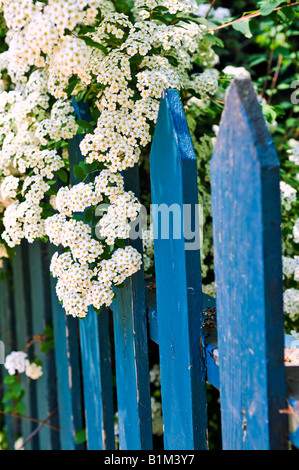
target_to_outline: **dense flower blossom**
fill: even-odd
[[[24,372],[28,363],[27,355],[25,352],[19,351],[14,351],[7,355],[6,357],[4,365],[10,375],[14,375],[16,372],[20,373]]]
[[[229,15],[229,10],[199,4],[194,0],[135,0],[132,16],[116,12],[112,0],[50,0],[43,2],[32,0],[0,0],[0,4],[8,30],[6,37],[7,50],[0,55],[0,72],[5,69],[11,79],[11,87],[0,92],[0,195],[3,206],[3,257],[7,247],[13,248],[25,238],[30,242],[46,237],[56,246],[61,246],[66,252],[52,256],[51,271],[57,282],[57,294],[67,313],[74,316],[85,317],[90,306],[110,305],[114,297],[113,287],[121,283],[141,267],[141,255],[131,247],[118,248],[117,241],[130,238],[130,223],[138,217],[141,205],[133,193],[124,189],[123,171],[139,162],[143,150],[151,141],[158,114],[160,98],[165,89],[174,88],[192,98],[186,107],[191,111],[187,121],[191,130],[196,118],[218,90],[218,74],[214,68],[218,60],[213,48],[207,21],[194,21],[195,15],[205,16],[209,10],[209,21],[220,20]],[[96,108],[94,127],[81,139],[80,148],[86,167],[95,165],[83,181],[69,185],[67,142],[79,132],[71,100],[87,90]],[[199,164],[209,173],[208,165],[213,143],[211,136],[204,136],[193,144],[200,158]],[[281,189],[283,210],[291,211],[296,200],[296,190],[282,181]],[[153,267],[153,240],[150,231],[146,231],[143,238],[145,271]],[[208,224],[201,251],[203,276],[209,270],[205,260],[211,253],[212,229]],[[211,202],[205,188],[199,188],[200,201],[207,209],[203,224],[211,215]],[[297,276],[290,256],[285,255],[284,276]],[[290,144],[290,161],[297,163],[297,146]],[[247,75],[244,69],[230,69],[226,73]],[[164,11],[173,16],[174,21],[161,20]],[[298,221],[293,229],[293,240],[298,241]],[[54,184],[60,174],[63,183],[58,191]],[[203,288],[214,295],[215,287],[213,283]],[[92,223],[85,223],[86,211]],[[193,73],[194,62],[197,66],[197,74]]]
[[[6,356],[4,366],[8,370],[9,375],[13,375],[17,373],[24,373],[25,371],[26,376],[34,380],[35,380],[41,377],[43,373],[41,365],[34,362],[30,362],[26,353],[22,351],[13,351],[8,355]]]

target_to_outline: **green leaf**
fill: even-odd
[[[75,432],[75,440],[76,444],[81,444],[85,442],[86,442],[86,429],[81,429]]]
[[[4,403],[4,404],[8,402],[13,399],[14,399],[14,395],[13,391],[9,391],[5,393],[2,399],[2,403]]]
[[[206,33],[205,38],[211,45],[216,45],[220,47],[224,47],[224,44],[222,40],[218,37],[212,34],[207,34]]]
[[[287,7],[283,7],[282,9],[277,12],[277,15],[280,20],[284,23],[288,23],[292,22],[295,16],[295,12],[294,12],[293,8]]]
[[[74,176],[81,180],[84,180],[86,176],[86,173],[82,167],[83,166],[77,165],[75,165],[73,169],[73,172]]]
[[[66,87],[65,91],[68,97],[70,97],[76,86],[80,81],[80,79],[78,77],[74,76],[72,76],[69,80],[68,86]]]
[[[8,385],[11,385],[16,382],[16,376],[14,375],[7,375],[4,380],[3,382]]]
[[[94,131],[94,127],[90,122],[83,120],[80,119],[76,121],[79,126],[91,132],[92,134]]]
[[[16,409],[17,413],[22,414],[24,414],[26,411],[26,407],[24,403],[22,402],[18,402],[16,406]]]
[[[59,178],[62,182],[67,183],[68,179],[68,175],[66,171],[62,169],[61,169],[56,172],[56,173]]]
[[[47,181],[47,184],[50,186],[52,186],[56,184],[57,182],[57,180],[51,180]]]
[[[176,67],[178,66],[178,62],[176,58],[170,55],[165,55],[165,59],[166,57],[168,61],[172,66]]]
[[[48,341],[44,341],[40,343],[40,348],[42,353],[46,353],[50,351],[53,347],[54,349],[54,340],[50,340]]]
[[[94,214],[94,209],[92,208],[88,208],[85,212],[84,216],[84,220],[86,224],[90,224],[93,218]]]
[[[97,42],[92,40],[90,37],[82,35],[79,35],[78,37],[83,40],[86,44],[92,47],[99,49],[106,55],[108,54],[108,49],[104,46],[101,44]]]
[[[20,398],[21,395],[23,390],[22,389],[21,384],[17,382],[17,383],[14,384],[12,388],[12,393],[14,394],[15,398]]]
[[[266,120],[271,124],[274,122],[277,116],[277,112],[275,111],[274,107],[264,103],[261,105],[262,107],[263,114]]]
[[[234,25],[232,25],[235,30],[243,34],[245,37],[250,38],[252,37],[252,34],[250,30],[249,24],[250,20],[248,18],[247,20],[239,21],[232,24]]]
[[[261,0],[263,1],[259,2],[260,9],[260,13],[264,16],[266,16],[270,14],[279,6],[283,3],[285,3],[285,0]]]
[[[4,412],[8,413],[10,412],[14,412],[15,410],[15,405],[6,405],[4,408]]]

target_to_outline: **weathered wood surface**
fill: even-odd
[[[229,90],[211,165],[211,173],[217,309],[218,337],[220,371],[223,445],[225,449],[284,449],[287,445],[287,419],[279,410],[286,408],[285,373],[283,358],[284,336],[284,324],[282,294],[282,267],[280,219],[279,164],[273,143],[250,80],[235,80]]]
[[[49,285],[49,291],[51,299],[53,327],[54,335],[54,346],[56,369],[56,379],[59,422],[60,435],[60,445],[62,450],[82,450],[82,445],[76,445],[75,438],[76,431],[85,427],[81,388],[81,367],[79,351],[79,337],[78,324],[65,315],[65,311],[59,301],[56,292],[56,281],[51,275]],[[58,249],[53,245],[49,244],[48,251],[50,259]]]
[[[118,409],[119,445],[121,450],[148,450],[152,449],[151,401],[150,396],[148,350],[147,333],[147,321],[145,300],[144,273],[142,269],[124,282],[124,287],[116,290],[116,297],[112,306],[113,311],[116,373],[116,381]],[[139,179],[138,166],[125,171],[125,189],[133,191],[137,196],[139,192]],[[130,245],[142,253],[142,243],[140,238],[135,240],[129,240]]]
[[[179,95],[177,91],[169,90],[161,101],[159,116],[151,149],[150,166],[153,215],[156,283],[159,345],[160,357],[162,405],[164,430],[164,449],[207,449],[207,411],[205,381],[205,367],[203,355],[204,345],[203,339],[201,282],[200,267],[200,250],[198,245],[188,250],[185,244],[191,241],[185,236],[187,227],[183,206],[187,204],[193,215],[198,208],[196,169],[196,159]],[[166,219],[158,216],[161,204],[166,211]],[[169,222],[169,236],[163,232],[163,222]],[[174,224],[167,213],[174,209]],[[192,230],[196,225],[193,218]]]

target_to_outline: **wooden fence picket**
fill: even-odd
[[[179,91],[166,90],[162,98],[150,154],[151,201],[154,236],[155,276],[156,289],[146,289],[143,268],[124,282],[122,287],[115,289],[116,296],[110,308],[97,313],[92,307],[84,320],[67,316],[56,294],[56,280],[49,273],[50,258],[63,248],[39,242],[28,244],[25,240],[16,250],[16,256],[11,263],[4,260],[11,276],[0,281],[0,339],[4,342],[6,355],[16,349],[38,354],[44,363],[42,379],[29,382],[24,374],[20,379],[26,390],[26,414],[42,420],[54,410],[50,423],[56,426],[60,432],[44,426],[24,447],[31,450],[113,450],[117,448],[114,427],[115,411],[118,413],[119,450],[154,450],[150,385],[150,347],[158,348],[161,374],[163,433],[163,449],[171,451],[208,449],[208,423],[206,381],[220,390],[221,408],[222,448],[237,450],[287,449],[289,440],[298,445],[298,427],[289,434],[286,408],[298,406],[299,368],[290,366],[287,373],[284,361],[284,342],[291,344],[284,334],[279,165],[273,142],[250,80],[234,80],[229,89],[211,164],[211,178],[216,289],[216,299],[201,292],[200,225],[197,180],[197,163]],[[7,426],[10,449],[20,433],[25,439],[36,429],[37,423],[1,416]],[[38,340],[28,347],[33,335],[42,334],[48,323],[53,323],[55,349],[46,354],[40,354]],[[139,166],[124,171],[125,188],[140,196]],[[69,140],[70,167],[84,162],[80,149],[81,134]],[[91,122],[92,118],[88,103],[72,101],[78,119]],[[86,428],[87,443],[76,443],[76,432]],[[205,324],[206,312],[216,309],[213,326]],[[142,253],[142,238],[126,242]],[[71,169],[70,185],[80,182]],[[0,373],[1,381],[7,373],[2,367]]]
[[[169,89],[161,101],[159,116],[151,149],[150,163],[153,217],[155,261],[157,306],[161,378],[161,385],[165,449],[207,449],[207,405],[206,401],[204,351],[200,262],[200,252],[199,245],[190,250],[185,250],[185,218],[184,208],[189,206],[193,215],[198,208],[198,198],[196,172],[196,160],[179,93]],[[161,206],[178,211],[177,215],[180,219],[176,226],[169,224],[169,237],[164,239],[162,231],[163,220],[160,221],[158,211]],[[193,218],[192,228],[198,233],[199,227]]]
[[[215,262],[217,323],[220,371],[223,448],[228,449],[284,449],[287,444],[287,419],[279,410],[286,409],[286,397],[284,359],[284,322],[282,296],[282,266],[280,218],[279,164],[274,145],[250,80],[234,80],[229,90],[211,165],[212,202]]]
[[[145,296],[144,274],[142,269],[124,282],[124,288],[117,289],[116,298],[112,304],[114,323],[116,377],[118,408],[119,445],[121,450],[152,450],[151,402],[150,397],[149,372],[147,330],[147,322]],[[139,183],[138,166],[126,171],[125,180],[125,190],[131,190],[138,195],[139,191]],[[129,241],[132,246],[142,253],[142,246],[141,239]]]
[[[12,297],[15,326],[16,344],[19,350],[25,351],[28,353],[32,351],[32,346],[28,349],[27,342],[32,335],[31,324],[30,299],[27,297],[30,289],[28,267],[28,244],[23,244],[20,246],[16,247],[16,255],[12,261],[11,267],[12,269],[12,279],[14,288],[10,295]],[[25,415],[32,416],[36,416],[36,404],[33,403],[32,397],[35,392],[33,383],[22,373],[20,376],[20,382],[25,392],[23,400],[26,407]],[[27,436],[34,430],[31,422],[26,420],[20,420],[19,425],[21,436]],[[32,450],[38,447],[37,439],[32,439],[25,447],[26,450]]]
[[[85,426],[83,414],[84,414],[81,390],[81,366],[79,352],[79,339],[78,324],[66,315],[64,310],[58,299],[55,288],[57,280],[50,276],[49,290],[51,299],[54,340],[55,358],[57,381],[57,395],[60,436],[60,445],[62,450],[80,450],[84,447],[81,445],[76,445],[75,438],[76,431],[82,430]],[[48,250],[50,259],[58,249],[53,245],[49,244]]]

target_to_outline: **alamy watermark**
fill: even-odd
[[[291,100],[292,104],[297,105],[299,104],[299,80],[296,80],[291,83],[291,88],[295,90],[291,95]]]
[[[0,364],[4,364],[5,362],[5,347],[4,342],[0,340]]]
[[[130,227],[129,234],[129,239],[134,240],[141,238],[143,239],[145,231],[151,230],[153,239],[168,240],[183,240],[185,245],[185,250],[197,250],[201,248],[203,240],[203,204],[185,204],[182,206],[176,203],[169,205],[164,203],[160,204],[151,204],[149,215],[146,206],[142,205],[137,218],[131,221],[127,221]],[[108,210],[109,204],[99,204],[95,213],[97,217],[103,216]],[[100,223],[96,225],[95,232],[97,239],[104,239],[101,233]]]

